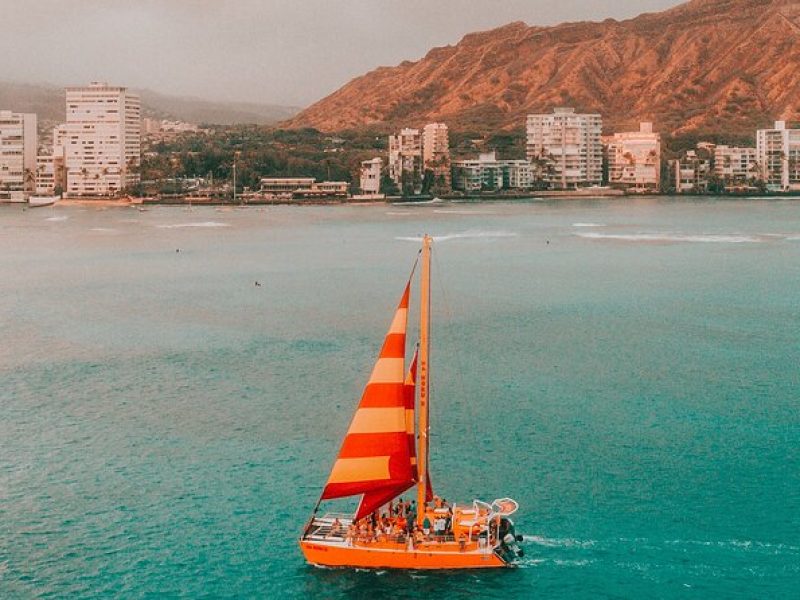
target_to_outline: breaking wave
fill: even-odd
[[[434,242],[442,242],[457,239],[475,239],[498,238],[503,238],[516,237],[518,234],[514,232],[502,231],[464,231],[466,232],[443,234],[445,235],[432,235]],[[401,236],[394,239],[402,241],[422,242],[422,236]]]
[[[394,202],[390,203],[394,206],[406,206],[423,205],[440,204],[444,203],[444,200],[438,198],[434,198],[426,201],[416,201]]]
[[[573,223],[572,226],[575,227],[588,228],[603,227],[607,226],[605,224],[597,223],[590,223],[592,222],[584,223],[581,222],[577,223]]]
[[[477,210],[470,210],[448,209],[437,209],[432,212],[439,214],[471,215],[491,215],[496,213],[491,211]]]
[[[675,242],[704,243],[758,243],[764,241],[758,237],[750,235],[720,234],[682,234],[660,233],[614,234],[589,232],[585,233],[575,233],[576,236],[589,239],[601,239],[636,242]]]
[[[47,221],[54,222],[59,222],[68,220],[69,216],[65,216],[61,215],[63,216],[54,216],[48,217],[43,220]]]
[[[210,228],[227,227],[231,226],[227,223],[224,223],[212,221],[208,221],[204,222],[197,222],[176,224],[164,225],[157,225],[158,228],[168,229],[187,228],[193,227],[202,228]]]

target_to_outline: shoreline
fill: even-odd
[[[234,204],[228,201],[200,202],[173,198],[166,201],[144,198],[125,197],[121,198],[72,198],[62,199],[50,206],[109,208],[124,208],[133,207],[143,210],[156,206],[175,207],[209,207],[235,209],[250,208],[264,208],[270,206],[420,206],[443,203],[515,202],[520,201],[543,202],[562,201],[566,202],[591,200],[656,198],[673,199],[705,199],[721,201],[732,200],[782,200],[791,199],[800,200],[800,193],[742,194],[633,194],[576,193],[560,191],[547,191],[524,195],[508,195],[456,196],[448,195],[441,198],[419,197],[390,197],[380,200],[355,200],[338,198],[296,199],[287,199],[238,203]],[[25,210],[32,208],[26,203],[0,203],[0,206],[20,206]]]

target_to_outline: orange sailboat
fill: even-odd
[[[406,371],[406,335],[411,279],[406,285],[378,358],[320,498],[300,540],[300,545],[307,561],[315,565],[331,567],[420,569],[462,569],[507,567],[522,555],[511,517],[519,505],[510,498],[451,505],[433,493],[429,471],[429,400],[430,378],[429,351],[431,237],[426,235],[422,243],[420,273],[420,322],[418,347]],[[359,496],[360,500],[355,514],[333,513],[318,514],[322,501]],[[404,502],[400,496],[416,485],[416,500]]]

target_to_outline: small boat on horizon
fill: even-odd
[[[450,504],[433,493],[429,468],[429,412],[430,390],[429,341],[430,327],[430,262],[432,238],[425,234],[420,255],[419,343],[410,363],[406,366],[406,337],[411,283],[416,266],[412,270],[379,355],[326,484],[299,541],[302,552],[309,563],[327,567],[426,570],[496,568],[512,566],[523,553],[517,544],[523,537],[516,535],[511,515],[518,510],[518,503],[510,498]],[[320,506],[326,500],[360,497],[355,513],[328,512],[320,515]],[[401,496],[415,486],[417,499],[405,502]]]

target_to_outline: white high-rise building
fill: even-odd
[[[123,87],[113,86],[103,83],[93,82],[87,87],[66,87],[65,160],[67,186],[66,193],[70,196],[113,196],[139,181],[138,169],[141,161],[141,126],[139,97]]]
[[[754,179],[759,177],[756,147],[736,147],[724,145],[717,145],[714,149],[714,173],[728,190],[741,186],[746,186]]]
[[[528,114],[526,126],[527,136],[527,158],[541,170],[543,180],[553,189],[572,189],[585,186],[600,185],[602,181],[602,162],[603,152],[601,139],[602,127],[602,117],[598,114],[578,114],[571,108],[556,108],[552,114]]]
[[[430,123],[423,128],[422,141],[422,153],[424,169],[432,171],[434,178],[433,187],[449,190],[451,182],[450,152],[449,145],[448,126],[443,123]]]
[[[0,110],[0,201],[23,202],[27,193],[34,192],[37,155],[37,115],[30,113],[16,113],[9,110]]]
[[[375,158],[361,162],[360,177],[360,189],[362,194],[378,196],[380,192],[381,175],[383,160],[376,156]]]
[[[389,136],[389,176],[400,188],[411,186],[418,189],[421,185],[422,173],[422,136],[419,129],[403,128],[398,134]]]
[[[628,132],[616,133],[606,139],[606,146],[608,161],[608,174],[609,184],[641,192],[658,192],[660,183],[661,153],[661,143],[659,134],[653,132],[652,123],[642,122],[638,132]]]
[[[787,129],[785,121],[776,121],[774,128],[757,130],[757,147],[756,152],[758,165],[768,190],[773,191],[800,191],[800,129]]]

